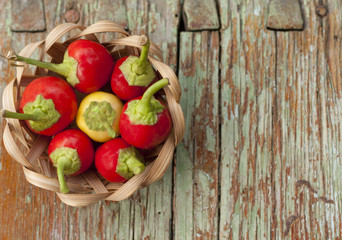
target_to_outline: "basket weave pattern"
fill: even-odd
[[[14,119],[7,119],[4,130],[3,138],[4,146],[11,157],[21,164],[27,181],[34,185],[47,190],[54,191],[63,202],[71,206],[83,206],[90,205],[102,200],[115,201],[121,201],[132,195],[135,191],[160,179],[163,175],[172,161],[174,149],[184,136],[185,129],[183,113],[179,104],[181,91],[178,79],[172,69],[162,61],[162,53],[155,43],[151,43],[149,57],[151,63],[163,78],[168,78],[170,84],[164,88],[166,102],[172,117],[173,130],[161,147],[155,149],[150,153],[153,158],[146,167],[145,171],[133,177],[125,183],[121,184],[115,183],[109,183],[100,177],[93,168],[80,175],[66,178],[70,190],[70,194],[63,194],[59,192],[59,183],[57,177],[56,170],[49,161],[46,150],[51,138],[33,133],[27,128],[24,122]],[[141,36],[130,36],[120,25],[107,21],[101,21],[87,27],[71,23],[62,24],[53,29],[47,36],[45,40],[27,45],[18,55],[29,57],[38,49],[40,61],[47,54],[52,57],[51,62],[61,62],[68,44],[82,37],[93,41],[100,42],[94,34],[112,32],[121,37],[108,42],[102,43],[112,54],[115,59],[132,54],[137,54],[141,48]],[[45,70],[36,67],[35,75],[23,75],[25,68],[18,67],[16,76],[6,87],[3,94],[3,108],[12,111],[17,111],[23,88],[34,79],[47,74]],[[62,43],[57,41],[63,36],[76,28],[81,32]]]

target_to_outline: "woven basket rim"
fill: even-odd
[[[23,172],[28,182],[43,189],[55,192],[62,202],[71,206],[85,206],[97,203],[102,200],[119,201],[126,199],[139,189],[147,186],[161,178],[172,161],[175,148],[182,139],[185,131],[184,116],[180,104],[181,90],[178,79],[172,68],[163,62],[162,52],[156,44],[151,41],[150,53],[148,57],[151,63],[163,78],[169,78],[169,85],[164,88],[166,102],[172,118],[173,128],[166,141],[153,152],[151,150],[151,156],[159,155],[147,165],[145,171],[133,177],[123,184],[108,183],[99,177],[95,169],[91,168],[83,174],[66,179],[71,193],[63,194],[59,192],[59,184],[55,170],[48,159],[45,152],[51,138],[30,132],[23,122],[15,119],[7,119],[4,130],[3,137],[4,146],[11,157],[22,165]],[[47,35],[45,40],[29,44],[20,51],[19,56],[30,57],[38,49],[40,61],[47,54],[52,57],[51,61],[59,61],[64,54],[66,48],[71,42],[83,37],[103,44],[114,55],[124,56],[138,53],[141,48],[141,36],[128,34],[121,25],[108,21],[100,21],[86,27],[77,24],[69,23],[58,25]],[[21,89],[34,79],[47,74],[45,70],[36,67],[35,75],[24,75],[25,68],[19,67],[16,75],[4,89],[3,98],[3,109],[16,112],[21,95]],[[115,33],[120,34],[121,38],[117,38],[110,41],[101,43],[95,33]],[[80,30],[78,34],[72,36],[62,43],[58,41],[61,37],[76,29]],[[121,49],[112,50],[120,45]]]

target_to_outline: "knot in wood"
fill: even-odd
[[[327,15],[328,14],[328,10],[326,6],[322,5],[318,5],[317,7],[316,5],[316,14],[321,17],[323,17]]]
[[[66,21],[66,22],[73,23],[77,23],[79,21],[80,15],[78,11],[74,9],[70,9],[65,12],[64,17]]]

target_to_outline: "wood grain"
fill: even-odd
[[[220,239],[275,239],[272,230],[278,229],[273,223],[273,211],[276,203],[272,196],[275,187],[272,183],[272,172],[274,167],[273,156],[273,138],[272,128],[276,129],[273,125],[273,104],[277,101],[274,95],[275,64],[276,60],[275,49],[275,33],[265,30],[265,15],[267,11],[267,2],[261,1],[220,1],[220,11],[222,28],[221,43],[221,143],[221,170]]]
[[[177,62],[177,41],[180,6],[180,1],[159,1],[154,0],[150,1],[126,1],[128,28],[132,34],[147,34],[162,50],[165,62],[169,64],[175,69]],[[168,239],[172,234],[172,167],[169,168],[161,180],[153,184],[148,188],[141,191],[134,197],[135,201],[133,206],[134,212],[134,225],[130,225],[134,230],[134,239]]]
[[[341,7],[331,3],[327,7],[332,10],[326,18],[322,18],[314,11],[319,4],[311,1],[303,1],[307,26],[302,34],[281,32],[277,33],[277,95],[279,100],[277,106],[279,118],[279,134],[276,135],[278,144],[276,159],[277,165],[275,169],[275,184],[282,187],[276,189],[276,199],[281,199],[276,211],[278,216],[277,221],[282,230],[279,234],[286,233],[293,239],[337,239],[341,237],[341,200],[339,196],[341,170],[337,167],[341,164],[340,153],[340,135],[341,128],[339,119],[341,119],[340,89],[339,84],[341,80],[340,67],[337,66],[340,61],[340,54],[341,38],[337,37],[341,29],[336,29],[337,24],[342,23],[335,19],[341,14]],[[293,215],[298,217],[291,226],[290,231],[286,231],[286,222]]]
[[[305,20],[307,24],[304,32],[282,32],[264,31],[264,24],[266,4],[255,1],[248,3],[226,3],[221,1],[221,17],[225,16],[228,9],[230,18],[220,18],[223,25],[221,63],[228,61],[230,64],[224,65],[221,71],[222,93],[222,176],[230,176],[229,180],[221,179],[220,232],[223,239],[230,238],[234,239],[249,238],[282,239],[287,236],[293,239],[334,239],[341,236],[340,223],[341,214],[334,189],[341,174],[336,172],[340,163],[339,154],[339,137],[340,125],[330,119],[340,119],[339,91],[340,71],[336,65],[340,60],[339,53],[340,39],[336,36],[333,44],[331,40],[338,32],[336,28],[338,9],[325,19],[317,18],[315,10],[319,2],[303,1]],[[227,50],[229,58],[223,58]],[[322,29],[331,29],[335,34]],[[254,5],[254,10],[247,6]],[[246,31],[252,28],[256,31]],[[335,51],[330,50],[335,45]],[[333,4],[332,9],[338,7]]]
[[[183,97],[182,95],[181,105],[185,115],[187,132],[183,141],[176,151],[175,196],[175,206],[174,210],[175,224],[175,239],[217,239],[218,208],[218,167],[219,145],[219,131],[218,104],[219,100],[218,85],[219,37],[218,32],[209,32],[206,31],[198,33],[190,33],[182,32],[180,36],[180,64],[179,79],[182,87]]]

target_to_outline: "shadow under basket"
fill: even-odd
[[[36,134],[30,131],[23,120],[7,119],[4,130],[3,138],[4,146],[11,157],[22,165],[23,172],[28,182],[43,189],[54,191],[65,204],[72,206],[87,206],[102,200],[113,201],[120,201],[129,197],[137,190],[147,186],[161,178],[172,161],[176,145],[182,140],[185,131],[183,111],[179,105],[181,90],[177,77],[171,68],[162,61],[162,53],[156,44],[151,42],[149,54],[149,60],[160,76],[169,80],[169,85],[163,88],[165,94],[162,96],[171,114],[173,126],[171,133],[163,144],[148,152],[150,160],[143,172],[133,177],[124,183],[111,183],[105,180],[97,173],[96,169],[92,167],[81,175],[67,177],[67,183],[70,190],[68,194],[60,193],[56,170],[48,159],[47,150],[51,137]],[[113,33],[119,37],[101,44],[109,50],[115,60],[121,57],[138,54],[143,44],[141,36],[131,36],[118,24],[108,21],[101,21],[87,27],[71,23],[62,24],[53,29],[47,36],[45,40],[27,45],[18,55],[30,58],[37,49],[40,61],[47,55],[51,57],[51,62],[62,62],[65,51],[70,43],[80,38],[100,42],[96,35],[100,33]],[[51,73],[37,67],[34,75],[24,75],[25,67],[17,67],[16,78],[12,79],[5,89],[3,95],[3,109],[17,112],[22,91],[32,80]],[[76,31],[76,35],[63,42],[57,42],[63,36],[69,35]]]

